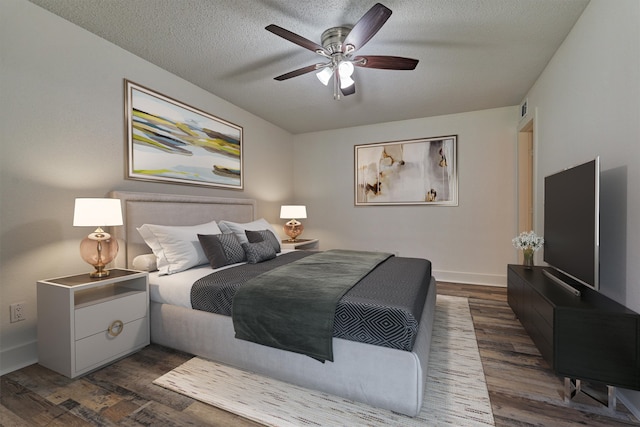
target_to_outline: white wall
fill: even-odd
[[[306,204],[308,216],[304,236],[321,238],[321,249],[342,248],[380,250],[411,257],[423,257],[432,260],[434,273],[437,280],[506,285],[506,265],[516,261],[517,253],[510,243],[516,232],[516,202],[515,161],[517,106],[497,109],[304,134],[294,136],[294,169],[296,202]],[[459,206],[453,207],[420,205],[406,206],[354,206],[354,145],[448,135],[458,134],[458,159]]]
[[[529,109],[537,112],[535,143],[537,164],[536,169],[536,229],[543,230],[543,177],[566,167],[601,156],[601,291],[631,309],[640,312],[640,184],[640,3],[636,0],[592,0],[563,44],[529,93]],[[625,391],[622,399],[634,408],[636,416],[640,416],[640,392]]]
[[[36,361],[36,280],[84,272],[91,269],[79,258],[78,243],[89,231],[71,226],[75,197],[101,197],[113,189],[132,191],[257,198],[259,214],[274,223],[279,223],[279,205],[293,196],[292,169],[272,166],[292,164],[289,156],[292,139],[290,134],[44,10],[26,1],[0,1],[0,94],[0,126],[2,150],[0,157],[0,326],[0,374]],[[124,77],[243,127],[245,187],[243,192],[125,180],[124,103]],[[9,323],[9,303],[26,301],[26,321]]]

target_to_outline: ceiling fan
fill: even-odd
[[[354,66],[368,68],[395,70],[414,70],[419,60],[395,56],[383,56],[377,55],[355,56],[355,52],[362,47],[380,30],[392,13],[390,9],[377,2],[353,27],[345,26],[329,28],[322,33],[320,45],[290,31],[276,25],[268,25],[265,29],[289,41],[314,52],[329,60],[328,62],[314,64],[277,76],[275,80],[282,81],[311,72],[317,71],[316,76],[326,86],[333,76],[334,99],[339,100],[342,95],[346,96],[355,93],[355,82],[352,78]]]

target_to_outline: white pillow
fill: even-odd
[[[245,230],[255,231],[268,230],[274,234],[278,243],[280,242],[278,235],[270,223],[263,218],[247,223],[238,223],[227,221],[219,221],[218,224],[223,233],[233,232],[237,236],[240,243],[249,243],[245,233]]]
[[[142,254],[144,255],[139,255],[135,257],[132,264],[134,269],[143,271],[147,271],[151,272],[157,270],[157,259],[155,254]]]
[[[137,229],[147,244],[152,250],[157,259],[157,267],[160,275],[166,275],[175,273],[209,262],[198,239],[198,234],[222,234],[217,222],[213,221],[209,223],[191,226],[169,226],[145,224]]]

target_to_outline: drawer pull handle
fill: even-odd
[[[113,337],[115,337],[119,335],[123,330],[123,322],[120,320],[115,320],[108,328],[108,334]]]

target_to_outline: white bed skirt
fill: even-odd
[[[420,411],[426,379],[436,298],[436,283],[432,277],[424,307],[417,338],[412,352],[371,345],[337,338],[333,339],[334,362],[323,363],[304,355],[272,348],[234,338],[233,322],[230,317],[151,301],[151,338],[152,342],[236,367],[308,388],[321,391],[415,417]]]

